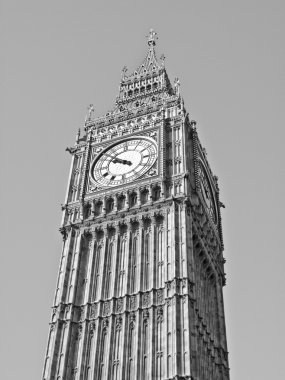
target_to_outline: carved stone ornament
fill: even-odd
[[[89,188],[89,192],[97,191],[101,189],[101,187],[97,186],[90,186]]]
[[[90,316],[91,318],[95,318],[97,316],[97,312],[98,308],[96,304],[92,304],[94,305],[91,305],[91,309]]]
[[[158,322],[162,322],[163,320],[163,308],[161,307],[160,306],[157,310],[157,320]]]
[[[93,336],[96,328],[96,326],[95,322],[91,322],[90,324],[89,331],[90,335]]]
[[[149,133],[149,137],[153,138],[156,142],[157,140],[157,133],[158,132],[154,131]]]
[[[135,322],[136,318],[136,314],[133,312],[131,313],[129,319],[130,317],[130,322]]]
[[[70,313],[71,306],[70,305],[66,305],[65,312],[65,318],[67,318],[69,311]]]
[[[76,367],[72,369],[72,379],[75,379],[76,377],[77,371],[78,373],[78,368]]]
[[[145,293],[144,295],[143,293],[143,306],[145,307],[149,306],[150,301],[150,297],[149,293]]]
[[[85,311],[84,306],[80,308],[80,321],[84,320],[85,316]]]
[[[96,147],[98,148],[94,148],[94,152],[95,154],[99,154],[103,149],[103,147]]]
[[[157,175],[157,170],[152,168],[152,170],[151,168],[148,172],[148,175],[152,176]]]
[[[148,320],[149,318],[149,311],[147,310],[143,310],[143,318],[144,320]]]
[[[164,299],[163,290],[158,290],[157,293],[157,300],[159,304],[163,303]]]
[[[82,335],[82,332],[83,328],[81,324],[79,325],[78,326],[78,332],[77,339],[81,339]]]
[[[107,318],[106,317],[103,321],[103,326],[104,328],[108,328],[109,324],[109,319]]]
[[[120,313],[123,311],[123,299],[118,299],[117,302],[117,312]]]
[[[104,304],[104,312],[103,310],[104,315],[106,315],[110,314],[111,310],[111,305],[110,301],[106,301]]]
[[[122,326],[122,316],[121,318],[120,316],[116,318],[116,330],[121,330]]]
[[[131,296],[130,301],[130,309],[133,310],[136,308],[136,296]]]

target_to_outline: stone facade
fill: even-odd
[[[95,119],[93,106],[89,108],[83,136],[78,132],[75,145],[66,149],[72,154],[71,169],[60,231],[63,237],[63,246],[51,319],[43,376],[43,380],[93,380],[164,379],[229,380],[229,373],[222,289],[225,282],[219,191],[217,179],[212,173],[205,152],[199,141],[195,121],[189,119],[179,89],[178,79],[171,85],[164,66],[164,57],[158,62],[155,53],[156,34],[152,30],[149,35],[147,55],[140,67],[130,75],[123,69],[119,95],[113,110],[103,117]],[[114,144],[134,137],[148,139],[157,149],[155,164],[134,181],[116,186],[106,186],[95,182],[92,176],[95,161]]]

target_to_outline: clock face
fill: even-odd
[[[217,221],[217,215],[216,211],[215,202],[211,186],[209,182],[208,177],[204,168],[202,164],[200,162],[199,167],[199,175],[201,192],[205,203],[214,222],[216,223]]]
[[[154,141],[150,139],[142,138],[136,137],[138,138],[133,138],[127,139],[104,150],[95,160],[91,168],[91,178],[97,183],[104,186],[115,186],[132,182],[137,179],[149,170],[154,164],[157,158],[157,147]]]

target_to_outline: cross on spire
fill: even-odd
[[[149,35],[147,36],[148,38],[148,45],[151,46],[155,46],[156,44],[155,40],[156,41],[158,39],[157,34],[153,29],[150,29]]]

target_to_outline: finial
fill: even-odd
[[[121,79],[124,79],[127,71],[127,67],[125,65],[122,70]]]
[[[157,34],[153,29],[150,29],[149,35],[147,36],[148,38],[148,45],[151,46],[155,46],[156,44],[155,40],[157,40],[158,39]]]
[[[180,86],[180,82],[178,78],[175,78],[174,83],[175,91],[179,96],[180,90],[180,88],[179,90]]]
[[[76,135],[76,143],[77,145],[79,143],[80,135],[81,132],[79,127],[77,134]]]
[[[94,110],[95,112],[94,106],[95,105],[91,104],[87,107],[88,112],[85,119],[85,122],[93,120],[92,119],[93,114],[94,116]]]

